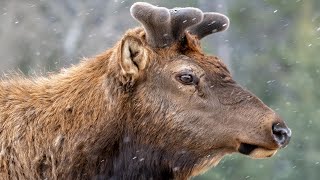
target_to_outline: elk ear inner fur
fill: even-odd
[[[146,67],[148,58],[147,59],[147,54],[146,50],[140,41],[140,40],[133,38],[129,37],[122,39],[121,48],[121,55],[119,61],[119,65],[120,65],[123,76],[125,76],[125,79],[132,81],[136,80],[139,76],[140,72]]]

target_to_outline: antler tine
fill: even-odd
[[[154,47],[158,47],[165,46],[169,44],[171,44],[172,39],[173,39],[171,34],[169,33],[170,31],[170,26],[169,28],[170,20],[170,13],[168,9],[163,7],[157,7],[147,3],[142,2],[138,2],[133,4],[130,10],[132,16],[142,24],[146,32],[147,43]]]
[[[170,10],[171,16],[171,25],[173,32],[173,37],[176,39],[180,39],[183,35],[185,30],[189,27],[198,23],[202,21],[203,17],[203,13],[200,9],[189,7],[185,8],[175,8]]]
[[[189,28],[188,27],[188,32],[192,34],[197,36],[200,39],[210,34],[226,30],[228,28],[229,24],[229,19],[228,17],[224,15],[219,13],[210,12],[208,13],[204,13],[204,16],[203,21]]]
[[[203,17],[202,11],[196,8],[177,8],[169,10],[169,9],[162,7],[157,7],[147,3],[142,2],[138,2],[133,4],[130,10],[132,16],[142,24],[146,32],[146,38],[149,45],[156,48],[162,48],[170,45],[181,38],[187,28],[198,23],[202,21]]]

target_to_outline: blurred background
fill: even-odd
[[[197,7],[205,11],[216,11],[230,16],[231,25],[228,31],[206,37],[202,43],[206,52],[220,56],[228,66],[234,77],[240,84],[253,92],[282,116],[293,131],[293,137],[289,146],[270,159],[260,160],[253,160],[241,155],[235,154],[225,157],[217,167],[193,179],[198,180],[214,179],[221,180],[239,180],[243,179],[272,180],[317,180],[320,176],[320,64],[320,0],[261,0],[257,1],[247,0],[148,0],[153,4],[170,8],[190,6]],[[56,72],[63,67],[67,67],[78,62],[81,58],[93,56],[111,47],[118,40],[127,29],[139,25],[129,14],[129,9],[134,1],[130,0],[23,0],[0,0],[0,71],[4,73],[12,71],[20,71],[29,76]]]

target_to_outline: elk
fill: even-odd
[[[188,179],[216,165],[224,155],[237,152],[256,158],[269,158],[289,143],[291,131],[279,116],[254,95],[237,84],[232,78],[227,68],[219,58],[204,54],[200,45],[200,40],[210,34],[228,29],[229,19],[224,15],[212,12],[204,13],[196,8],[179,8],[169,9],[162,7],[157,7],[147,3],[138,2],[131,6],[131,15],[143,26],[127,31],[120,41],[112,48],[95,57],[86,59],[79,64],[71,67],[62,72],[42,77],[29,78],[19,77],[4,78],[0,83],[0,179]]]

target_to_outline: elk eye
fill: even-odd
[[[198,80],[197,80],[198,78],[192,74],[181,74],[177,76],[178,82],[179,80],[182,84],[189,85],[194,85],[198,84]]]

